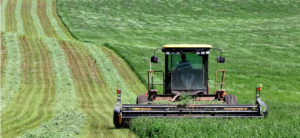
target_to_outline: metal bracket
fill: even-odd
[[[119,106],[121,105],[121,92],[120,95],[118,92],[117,94],[117,101],[116,105]]]
[[[266,117],[268,116],[268,108],[266,104],[262,101],[260,96],[261,94],[261,90],[257,90],[256,88],[256,104],[257,104],[259,108],[259,112],[262,114]],[[264,109],[262,109],[263,106]]]

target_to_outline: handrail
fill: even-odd
[[[151,71],[151,87],[152,85],[151,89],[153,89],[153,86],[156,85],[163,85],[163,87],[165,84],[165,76],[163,71],[158,71],[148,70],[147,82],[147,86],[148,92],[150,90],[149,87],[150,84],[149,79],[149,74]],[[163,84],[154,84],[153,81],[153,74],[154,72],[158,72],[162,73],[163,77]],[[164,86],[163,88],[164,92],[165,91],[165,87]]]
[[[225,89],[225,70],[217,70],[215,74],[215,94],[217,91],[217,85],[220,84],[221,84],[221,89]],[[222,82],[221,83],[217,83],[217,76],[218,72],[223,72],[222,77]]]

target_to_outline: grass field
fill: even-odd
[[[134,121],[131,129],[142,137],[154,136],[159,137],[239,137],[299,137],[299,111],[300,107],[299,75],[300,43],[299,39],[300,31],[300,1],[278,0],[269,1],[257,0],[250,1],[234,0],[221,0],[197,1],[193,0],[185,1],[98,1],[94,0],[84,1],[58,0],[58,13],[73,35],[81,41],[89,42],[99,45],[104,45],[110,48],[120,55],[130,66],[142,81],[146,85],[146,72],[149,67],[149,59],[152,55],[155,48],[159,48],[162,44],[171,43],[203,43],[212,45],[223,49],[223,54],[226,58],[226,64],[217,64],[215,60],[218,55],[218,51],[212,51],[210,56],[209,83],[210,88],[214,86],[214,72],[218,69],[226,69],[226,89],[228,94],[232,94],[238,96],[239,104],[254,103],[255,99],[254,95],[256,86],[263,83],[262,99],[269,106],[269,117],[262,120],[203,120],[158,120],[138,119]],[[153,68],[162,71],[163,59],[163,54],[159,53],[160,63]],[[161,77],[155,80],[160,81]]]
[[[135,102],[136,95],[146,92],[145,87],[124,60],[111,50],[101,46],[88,43],[84,43],[75,39],[65,26],[57,14],[56,0],[2,0],[1,3],[1,137],[5,138],[18,137],[136,137],[136,135],[127,129],[120,130],[113,127],[112,116],[114,105],[116,101],[116,96],[114,92],[115,86],[119,86],[124,91],[123,95],[128,98],[123,99],[125,103]],[[117,84],[109,82],[109,80],[123,83]],[[107,60],[104,62],[98,62],[103,59]],[[110,70],[103,68],[108,66]],[[109,72],[113,70],[113,74]]]
[[[136,1],[60,0],[1,0],[1,138],[20,137],[168,137],[300,137],[300,101],[299,71],[300,29],[300,1],[279,0],[267,1],[261,0],[245,1],[239,0],[177,1]],[[115,85],[122,89],[123,103],[135,103],[136,96],[146,92],[146,72],[149,67],[149,59],[155,49],[166,43],[206,43],[223,49],[223,54],[226,58],[226,64],[216,64],[215,60],[218,55],[218,51],[211,51],[210,62],[210,87],[214,86],[214,72],[218,69],[226,69],[226,89],[228,94],[233,94],[237,96],[240,104],[254,103],[255,86],[263,83],[262,99],[269,106],[269,117],[261,120],[235,119],[230,120],[206,119],[197,120],[185,118],[170,120],[140,118],[132,121],[130,129],[115,129],[112,122],[113,109],[116,102]],[[160,62],[152,68],[159,71],[164,63],[163,54],[159,52]],[[158,82],[163,78],[158,77],[154,80]]]

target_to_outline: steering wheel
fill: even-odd
[[[182,73],[185,72],[187,72],[193,69],[191,66],[187,65],[183,66],[182,66],[177,69]]]

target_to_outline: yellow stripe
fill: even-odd
[[[211,45],[203,44],[166,44],[168,45],[164,45],[163,48],[212,48],[212,46]]]

